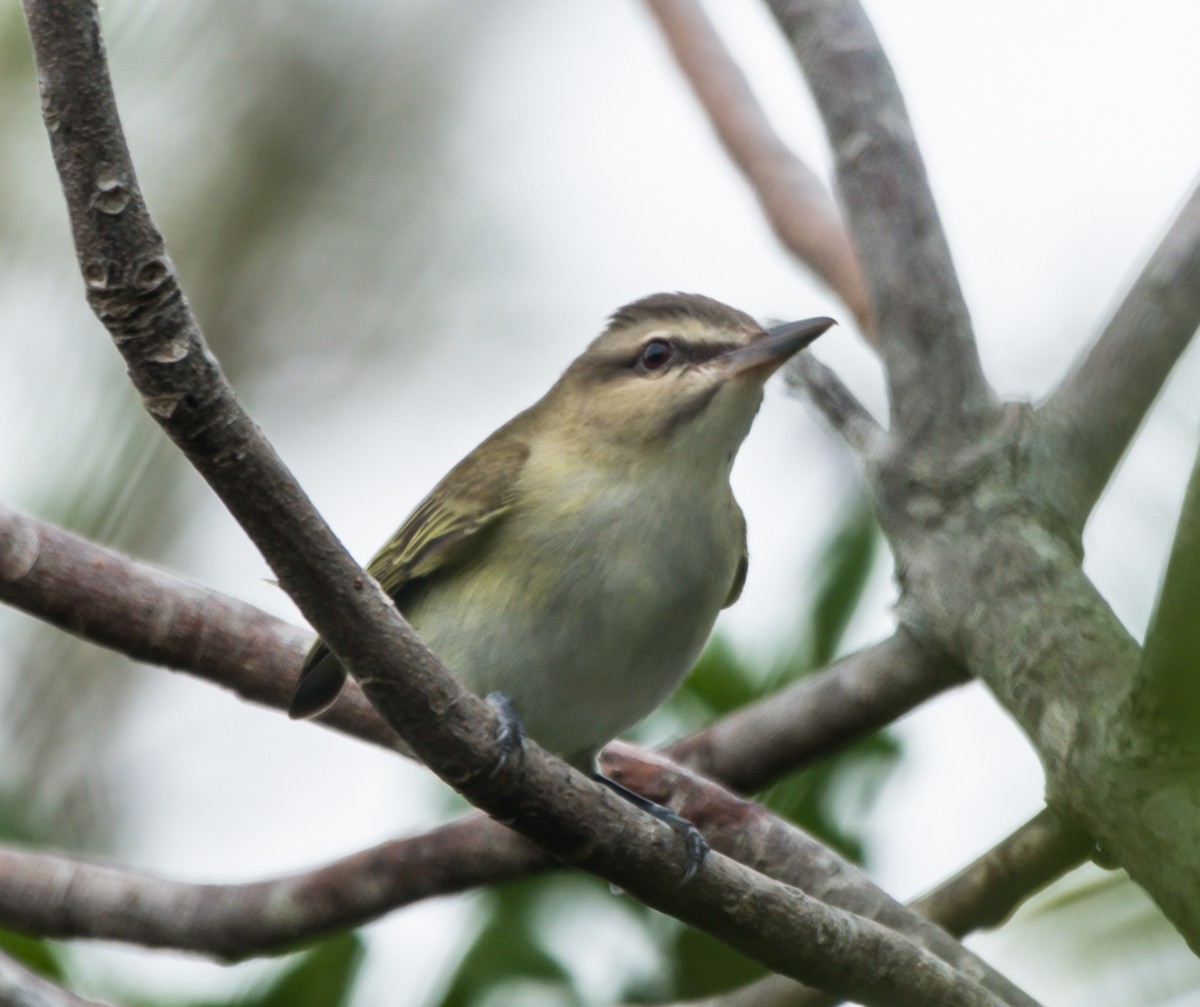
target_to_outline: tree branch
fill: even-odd
[[[646,0],[646,7],[654,17],[680,69],[689,82],[724,149],[743,174],[759,202],[761,210],[781,243],[833,289],[852,313],[864,335],[872,336],[866,291],[856,255],[828,191],[812,170],[787,146],[769,124],[746,79],[696,0]]]
[[[934,695],[969,680],[959,665],[921,646],[907,631],[901,630],[888,639],[849,656],[761,702],[739,710],[667,747],[667,756],[742,793],[755,791],[800,765],[807,764],[886,725]]]
[[[958,938],[976,930],[997,927],[1007,919],[1022,902],[1064,874],[1086,861],[1094,851],[1094,842],[1082,831],[1052,810],[1044,809],[994,847],[951,878],[911,903],[911,908]]]
[[[982,372],[967,311],[908,116],[890,65],[858,0],[768,0],[768,5],[796,53],[826,127],[835,157],[838,191],[870,295],[870,308],[886,367],[891,398],[891,431],[914,445],[961,444],[989,421],[995,409],[992,394]],[[928,380],[930,370],[936,370],[937,381]]]
[[[958,938],[973,931],[998,925],[1029,897],[1087,859],[1092,850],[1091,840],[1053,812],[1045,809],[1002,842],[934,890],[910,903],[910,909]],[[776,975],[730,992],[676,1007],[829,1007],[839,1001],[823,993]]]
[[[842,382],[835,372],[815,358],[810,352],[794,357],[785,368],[785,379],[790,388],[805,394],[830,425],[845,441],[861,462],[867,462],[879,456],[886,441],[886,432],[871,414]]]
[[[250,605],[0,505],[0,600],[79,637],[134,659],[183,671],[230,690],[243,699],[277,709],[286,709],[312,634]],[[348,683],[336,705],[318,721],[364,741],[401,750],[406,747],[375,711],[355,683]]]
[[[0,600],[85,639],[135,658],[189,673],[233,691],[238,697],[278,710],[286,708],[312,635],[257,608],[0,505]],[[955,663],[922,646],[904,629],[891,638],[852,655],[752,706],[744,708],[670,745],[669,757],[742,792],[756,792],[786,774],[888,724],[932,696],[970,680]],[[407,747],[377,714],[355,684],[350,682],[336,705],[318,722],[353,737],[399,751]]]
[[[1200,185],[1194,188],[1157,248],[1097,339],[1037,411],[1036,423],[1045,442],[1042,460],[1046,492],[1077,529],[1081,529],[1170,372],[1200,325]]]
[[[398,840],[305,875],[246,885],[205,887],[180,884],[120,870],[14,851],[3,854],[12,869],[0,870],[0,920],[42,936],[87,936],[190,949],[232,958],[356,923],[421,898],[508,879],[551,862],[490,820],[475,817],[411,839]],[[277,708],[285,706],[309,637],[266,613],[38,521],[0,507],[0,598],[93,640],[143,659],[201,674],[251,700]],[[670,755],[747,792],[761,789],[785,773],[884,725],[929,695],[963,680],[954,667],[926,652],[903,632],[783,691],[775,699],[741,711],[671,746]],[[345,696],[329,715],[331,727],[388,746],[395,737],[359,693],[351,704]],[[340,900],[322,896],[310,904],[299,893],[344,892]],[[135,889],[137,914],[130,913],[124,896]]]
[[[717,849],[771,877],[786,882],[831,905],[874,920],[915,941],[964,974],[970,976],[1009,1005],[1032,1005],[1032,999],[916,910],[904,907],[871,882],[864,872],[792,824],[782,820],[759,805],[737,797],[716,784],[658,756],[618,741],[607,746],[602,760],[606,774],[652,800],[665,805],[703,829]]]
[[[686,888],[678,883],[684,856],[673,834],[531,743],[524,757],[495,773],[497,718],[489,706],[455,681],[337,541],[229,388],[191,315],[161,240],[147,212],[121,130],[103,52],[97,7],[89,0],[24,0],[42,93],[43,114],[66,200],[89,302],[112,336],[149,411],[218,494],[275,571],[281,584],[389,722],[430,768],[479,806],[533,838],[551,853],[617,884],[646,903],[701,928],[776,970],[870,1004],[995,1005],[996,999],[928,953],[873,923],[830,910],[715,853]],[[824,951],[831,946],[846,951],[835,958]]]
[[[279,950],[293,944],[360,924],[422,899],[459,892],[484,884],[500,883],[553,867],[555,861],[533,844],[490,818],[476,814],[418,836],[391,841],[300,874],[242,884],[192,884],[54,854],[0,847],[0,918],[7,927],[38,936],[101,939],[201,953],[232,961]]]
[[[7,926],[46,936],[98,938],[195,951],[235,960],[359,924],[408,903],[489,882],[507,881],[549,868],[554,863],[532,844],[491,820],[477,814],[422,836],[387,843],[301,875],[241,885],[198,885],[182,883],[47,854],[0,849],[0,917]],[[923,918],[892,901],[859,871],[807,835],[752,804],[662,758],[617,741],[605,753],[608,774],[654,800],[667,804],[703,829],[714,849],[837,907],[874,920],[924,946],[955,969],[974,978],[1008,1004],[1028,1007],[1033,1001]]]

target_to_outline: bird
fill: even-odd
[[[659,293],[622,306],[540,400],[499,428],[458,463],[417,506],[366,567],[427,645],[468,688],[495,701],[520,732],[578,768],[591,772],[600,747],[640,721],[672,693],[696,661],[721,610],[737,601],[747,575],[746,523],[730,486],[730,470],[763,399],[765,380],[784,363],[836,323],[825,316],[765,328],[747,314],[701,294]],[[335,702],[347,675],[335,654],[318,639],[306,659],[288,711],[293,719],[317,716]]]

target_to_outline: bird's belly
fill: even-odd
[[[524,540],[521,564],[491,563],[479,570],[463,572],[440,585],[436,602],[418,606],[410,615],[415,628],[463,683],[482,696],[499,690],[512,697],[528,735],[547,749],[581,764],[599,747],[646,716],[666,698],[688,672],[702,648],[728,592],[740,551],[722,546],[697,550],[695,539],[644,541],[635,536],[580,542],[569,562]],[[520,571],[501,585],[490,581],[496,569]]]

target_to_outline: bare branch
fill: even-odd
[[[1009,1005],[1033,1005],[1029,997],[928,919],[892,899],[858,868],[798,828],[753,803],[737,797],[717,785],[655,754],[615,741],[606,748],[603,761],[606,774],[659,803],[664,804],[703,829],[715,849],[834,906],[874,920],[914,940],[965,975],[970,976]]]
[[[101,1002],[82,998],[30,971],[0,950],[0,1007],[106,1007]]]
[[[869,460],[881,453],[887,434],[871,414],[842,382],[835,372],[815,358],[810,352],[796,356],[785,368],[785,379],[790,387],[805,394],[833,428],[847,443],[860,460]]]
[[[360,923],[411,902],[481,884],[509,880],[551,867],[554,862],[530,843],[490,819],[475,815],[424,835],[387,843],[304,874],[240,885],[192,885],[47,854],[0,849],[0,917],[6,925],[42,935],[98,938],[195,951],[234,960]],[[953,967],[973,977],[1008,1004],[1030,1005],[1031,1001],[958,944],[874,887],[859,871],[792,826],[666,760],[621,743],[612,744],[604,761],[610,774],[653,799],[666,803],[702,827],[714,849],[843,909],[870,917],[921,944]]]
[[[687,887],[677,882],[685,856],[673,834],[530,742],[524,758],[495,773],[497,719],[489,706],[454,680],[332,535],[272,448],[236,400],[199,332],[141,196],[116,111],[93,0],[24,0],[43,99],[43,112],[91,305],[109,330],[148,409],[221,498],[276,572],[278,579],[387,720],[430,768],[474,802],[566,861],[598,874],[651,905],[714,935],[775,970],[869,1004],[995,1005],[996,999],[928,953],[879,926],[829,909],[716,853]],[[830,946],[846,952],[833,958],[824,951]]]
[[[886,364],[891,398],[891,430],[911,444],[962,443],[989,421],[994,409],[993,395],[982,373],[967,310],[907,113],[891,68],[858,0],[767,0],[796,54],[826,126],[835,157],[838,191],[867,284],[879,344]],[[929,370],[936,369],[937,381],[927,381]]]
[[[1094,843],[1088,836],[1052,810],[1045,809],[957,874],[911,904],[912,908],[956,936],[963,936],[975,930],[1000,926],[1024,900],[1087,859],[1094,853]]]
[[[250,701],[276,709],[286,708],[310,634],[250,605],[128,557],[63,530],[0,506],[0,599],[76,635],[139,660],[152,661],[211,681]],[[969,680],[953,662],[923,647],[904,629],[893,637],[846,658],[759,703],[736,712],[670,746],[671,758],[742,792],[752,792],[894,720],[929,697]],[[353,683],[320,722],[353,737],[399,751],[405,747]]]
[[[554,861],[529,841],[483,815],[473,815],[418,836],[391,841],[301,874],[243,884],[192,884],[48,853],[0,848],[0,918],[6,927],[40,936],[101,939],[202,953],[232,962],[369,921],[385,913],[423,899],[510,880],[553,866]]]
[[[959,665],[919,645],[907,631],[901,629],[892,637],[844,659],[761,702],[738,711],[668,747],[668,756],[741,792],[756,790],[800,765],[806,764],[882,727],[934,695],[968,680]]]
[[[1093,848],[1090,840],[1052,811],[1044,810],[948,881],[910,904],[910,908],[950,934],[960,937],[977,929],[998,925],[1029,897],[1087,859]],[[830,1007],[838,1000],[782,977],[773,976],[725,994],[690,1002],[685,1007]]]
[[[120,652],[132,658],[186,672],[233,691],[241,698],[277,709],[286,709],[312,635],[252,606],[0,505],[0,600],[84,639]],[[403,749],[404,745],[373,709],[356,684],[351,684],[319,722],[384,747]]]
[[[489,820],[478,816],[423,836],[393,842],[302,876],[238,886],[193,886],[37,854],[8,851],[0,859],[0,919],[8,925],[45,935],[98,937],[193,950],[233,958],[359,922],[432,894],[447,894],[473,884],[495,883],[550,864],[546,856]],[[134,656],[201,673],[251,699],[278,708],[285,706],[303,648],[304,633],[261,611],[14,512],[0,508],[0,595],[12,603]],[[924,697],[962,681],[955,669],[925,652],[903,632],[781,693],[777,701],[743,711],[672,746],[671,753],[744,790],[758,790],[781,775],[890,721]],[[359,695],[364,714],[337,719],[345,700],[329,715],[335,728],[386,746],[394,736]]]
[[[1042,462],[1047,492],[1077,529],[1082,527],[1175,363],[1200,325],[1200,185],[1193,189],[1173,223],[1092,347],[1076,364],[1037,412],[1037,420],[1046,441]]]
[[[783,245],[837,292],[869,339],[872,335],[866,291],[856,255],[828,191],[811,169],[785,144],[771,126],[742,73],[696,0],[646,0],[646,4],[726,151],[744,175],[758,199],[762,213]]]

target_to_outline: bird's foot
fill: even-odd
[[[514,757],[518,764],[524,759],[525,749],[525,732],[512,698],[503,692],[495,691],[486,696],[486,702],[496,711],[498,722],[495,737],[497,748],[497,760],[489,774],[489,778],[497,775]]]
[[[602,784],[627,801],[667,825],[681,837],[685,845],[686,853],[686,862],[681,884],[687,884],[697,873],[702,866],[709,851],[709,846],[701,833],[691,822],[662,805],[648,799],[601,774],[594,772],[593,779]]]

